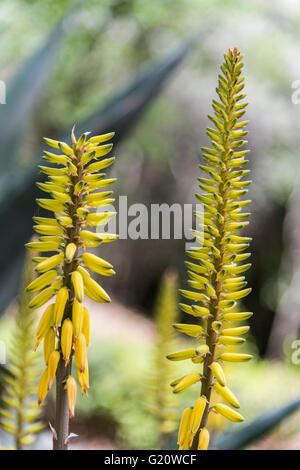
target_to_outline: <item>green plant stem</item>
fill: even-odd
[[[201,396],[205,396],[207,401],[206,407],[203,414],[199,429],[195,435],[192,445],[191,450],[197,450],[198,446],[199,436],[200,430],[205,427],[206,427],[209,413],[209,407],[211,395],[213,375],[210,366],[215,359],[216,341],[217,337],[216,333],[212,327],[212,323],[218,319],[218,315],[219,313],[217,305],[218,305],[218,296],[219,292],[217,290],[217,298],[213,300],[210,310],[211,316],[208,321],[207,330],[209,333],[206,344],[208,345],[210,350],[210,354],[206,356],[204,361],[203,372],[203,379],[201,389]]]
[[[210,366],[214,361],[215,359],[217,336],[217,332],[213,329],[212,324],[219,319],[219,309],[218,305],[221,297],[222,285],[221,281],[217,281],[217,274],[222,269],[224,252],[224,246],[222,242],[224,234],[224,221],[219,228],[220,237],[218,239],[216,246],[220,252],[220,257],[216,260],[215,267],[215,271],[212,277],[212,284],[216,292],[216,296],[211,299],[210,308],[210,315],[207,322],[207,329],[208,335],[206,344],[208,345],[210,353],[206,357],[204,361],[203,372],[203,379],[201,389],[201,396],[205,396],[207,401],[206,407],[203,414],[200,426],[193,440],[191,450],[197,450],[200,430],[205,427],[206,427],[208,418],[212,386],[213,376]],[[219,207],[220,212],[225,214],[226,200],[226,193],[224,193],[223,207]]]
[[[66,368],[64,361],[61,359],[58,366],[56,376],[56,416],[55,425],[56,435],[53,439],[53,450],[68,450],[69,423],[69,412],[67,392],[65,385],[65,381],[67,376],[71,374],[71,361]]]

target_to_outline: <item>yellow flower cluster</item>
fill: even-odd
[[[243,169],[247,162],[245,158],[249,151],[242,149],[247,143],[244,139],[247,133],[245,129],[247,121],[241,120],[247,105],[243,92],[244,80],[241,74],[243,66],[242,57],[236,48],[225,54],[217,90],[219,101],[213,100],[214,116],[208,116],[215,127],[207,129],[207,134],[211,140],[212,148],[202,148],[204,164],[199,166],[206,175],[198,179],[203,193],[197,196],[204,206],[204,214],[195,213],[200,221],[200,230],[195,232],[196,239],[201,239],[201,228],[204,236],[203,246],[191,249],[187,253],[193,262],[187,262],[189,285],[193,290],[181,290],[182,296],[192,301],[194,305],[180,304],[182,311],[200,320],[200,324],[183,324],[175,325],[176,330],[198,339],[201,343],[194,348],[167,355],[168,359],[175,361],[190,359],[196,364],[201,364],[202,370],[198,373],[193,372],[170,383],[174,393],[179,393],[196,383],[201,383],[201,395],[194,407],[184,410],[181,421],[178,439],[179,449],[207,449],[209,441],[209,433],[206,427],[209,412],[215,412],[232,421],[241,422],[244,418],[232,408],[240,408],[238,400],[228,387],[222,365],[224,361],[237,362],[248,361],[253,356],[243,353],[237,353],[226,350],[227,346],[234,347],[246,342],[243,336],[249,331],[249,326],[240,326],[240,322],[251,317],[252,313],[246,312],[237,312],[237,301],[251,293],[243,273],[251,267],[250,263],[242,264],[251,254],[243,252],[249,247],[250,238],[238,234],[248,224],[247,219],[250,214],[241,211],[251,201],[240,199],[248,193],[247,188],[251,182],[243,179],[250,171]],[[212,390],[226,402],[211,404],[211,394]]]
[[[39,206],[52,212],[52,217],[34,217],[34,229],[39,235],[39,241],[28,243],[27,248],[48,255],[33,258],[39,277],[28,285],[27,292],[39,292],[31,301],[29,305],[33,310],[49,303],[40,320],[36,333],[36,349],[41,341],[44,340],[44,357],[46,368],[41,376],[38,393],[38,403],[42,402],[53,384],[59,362],[64,361],[66,367],[71,365],[74,356],[77,372],[77,378],[83,393],[87,394],[89,380],[87,350],[90,340],[90,319],[88,310],[83,304],[85,295],[97,302],[110,302],[110,298],[103,288],[90,276],[89,270],[104,276],[111,276],[115,273],[111,264],[96,255],[86,252],[86,248],[95,247],[103,243],[114,241],[118,236],[105,233],[96,233],[87,229],[105,225],[116,214],[112,212],[98,212],[93,209],[113,204],[112,191],[100,190],[114,183],[116,179],[107,179],[102,171],[113,163],[114,158],[102,158],[112,150],[112,144],[106,142],[112,139],[114,133],[91,137],[86,132],[77,140],[72,130],[72,148],[65,143],[46,138],[45,142],[62,154],[45,151],[43,159],[52,166],[39,166],[40,170],[48,176],[47,182],[37,183],[40,189],[48,194],[49,198],[36,200]],[[68,397],[70,417],[74,415],[76,395],[76,380],[69,374],[65,381]]]

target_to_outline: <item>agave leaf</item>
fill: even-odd
[[[3,374],[10,376],[12,376],[11,372],[9,370],[6,365],[2,364],[0,364],[0,377]]]
[[[21,271],[24,255],[24,245],[32,233],[32,216],[38,210],[35,201],[37,194],[35,183],[38,177],[38,172],[36,166],[25,173],[14,173],[14,177],[9,179],[9,183],[0,196],[0,218],[5,222],[0,233],[0,245],[6,249],[1,251],[0,292],[0,313],[6,307],[8,303],[17,293],[19,284]],[[89,129],[93,133],[102,133],[112,130],[116,132],[116,140],[119,141],[126,136],[148,106],[161,90],[162,86],[178,66],[195,43],[197,39],[193,37],[177,47],[161,59],[154,61],[137,73],[130,83],[120,91],[103,107],[84,122],[76,126],[78,134],[85,129]],[[69,137],[69,129],[66,136],[60,136],[59,140],[67,141]]]
[[[180,64],[188,52],[195,43],[196,38],[192,37],[178,46],[162,58],[151,62],[147,66],[143,66],[133,79],[99,110],[78,126],[79,134],[85,129],[96,130],[104,133],[112,130],[116,133],[115,137],[115,141],[121,140],[130,130],[153,99],[161,90],[165,82],[178,65]]]
[[[298,410],[300,406],[300,400],[297,400],[276,410],[266,413],[250,423],[242,426],[236,431],[230,432],[218,440],[214,446],[214,449],[219,450],[236,450],[244,448],[274,429],[277,426],[292,413]]]
[[[10,175],[15,176],[18,166],[16,165],[17,151],[24,126],[30,113],[38,102],[41,92],[47,81],[53,68],[60,43],[65,33],[65,23],[63,20],[54,30],[44,45],[33,54],[24,64],[9,84],[7,90],[5,105],[0,106],[0,162],[1,166],[0,183],[0,200],[5,196],[12,179]]]

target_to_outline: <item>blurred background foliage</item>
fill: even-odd
[[[41,155],[41,136],[64,137],[74,122],[79,130],[87,126],[90,131],[117,130],[116,162],[112,174],[118,178],[115,195],[128,195],[128,203],[171,203],[194,204],[199,147],[207,144],[205,130],[216,83],[216,75],[224,50],[237,45],[244,55],[248,105],[250,161],[253,183],[249,192],[253,201],[251,222],[248,232],[252,238],[253,267],[248,277],[253,290],[244,307],[254,312],[251,322],[252,346],[259,358],[255,363],[239,367],[235,381],[245,417],[250,420],[299,397],[300,367],[292,364],[292,343],[299,335],[300,320],[299,169],[300,128],[299,107],[292,102],[292,83],[300,78],[298,33],[300,24],[300,5],[294,0],[223,2],[219,0],[85,0],[0,0],[0,78],[7,84],[7,105],[0,105],[0,186],[1,246],[0,301],[2,313],[0,339],[9,342],[24,253],[23,245],[31,236],[31,216],[36,214],[34,181],[39,177],[36,167]],[[155,340],[154,303],[162,274],[170,264],[180,272],[180,286],[184,286],[184,240],[121,240],[112,247],[105,247],[105,257],[115,265],[117,277],[105,281],[105,287],[112,293],[113,303],[106,308],[94,308],[94,333],[98,340],[92,343],[91,386],[89,400],[82,398],[73,427],[81,436],[73,446],[151,448],[159,441],[156,418],[145,407],[145,373],[152,365]],[[276,429],[272,436],[257,443],[258,448],[300,446],[300,416],[296,413]],[[54,420],[51,398],[44,412],[44,420]],[[177,401],[179,409],[191,398],[188,393]],[[215,422],[216,433],[231,431],[224,427]],[[38,445],[49,447],[47,432]]]

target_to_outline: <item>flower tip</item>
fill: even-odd
[[[67,391],[68,401],[69,412],[70,418],[74,417],[75,413],[76,392],[77,387],[75,380],[72,376],[69,376],[66,381],[66,387]]]
[[[76,127],[75,123],[72,128],[71,135],[72,141],[74,145],[77,143],[75,135],[75,125]]]

